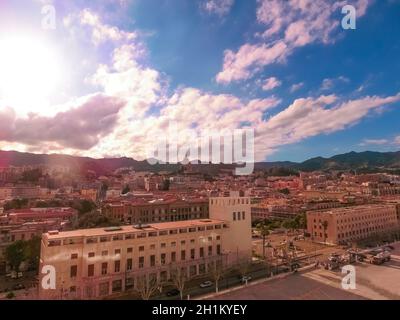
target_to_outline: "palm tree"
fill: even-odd
[[[323,221],[322,225],[324,229],[324,243],[326,243],[326,232],[328,225],[328,221],[324,220],[326,221]]]
[[[269,232],[268,225],[264,222],[259,223],[256,225],[256,229],[260,232],[262,237],[263,237],[263,257],[265,260],[265,244],[266,236],[270,235],[269,234]]]

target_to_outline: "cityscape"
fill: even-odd
[[[235,300],[240,302],[218,309],[203,309],[204,314],[246,315],[249,300],[400,300],[400,81],[400,1],[396,0],[331,0],[169,0],[111,0],[97,1],[0,1],[0,302],[14,300],[114,300],[157,301],[153,314],[189,314],[182,301],[213,302]],[[168,309],[166,302],[176,301],[176,309]]]

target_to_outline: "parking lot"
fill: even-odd
[[[278,279],[244,287],[240,289],[214,297],[213,299],[235,299],[282,300],[358,300],[370,299],[379,300],[400,300],[400,242],[393,245],[395,249],[392,252],[391,260],[381,265],[375,265],[365,262],[355,264],[356,272],[356,289],[352,289],[346,290],[342,288],[341,283],[344,275],[340,270],[336,271],[331,271],[319,268],[303,273],[290,275],[282,279]]]

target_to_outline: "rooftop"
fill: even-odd
[[[194,220],[180,221],[145,224],[142,225],[142,229],[136,226],[125,226],[106,228],[81,229],[77,230],[58,232],[58,234],[53,234],[45,233],[45,236],[49,239],[56,239],[70,237],[86,237],[108,235],[116,235],[120,234],[140,232],[149,231],[160,231],[164,230],[184,228],[201,226],[205,226],[209,225],[216,224],[226,223],[226,221],[213,219],[198,219]]]

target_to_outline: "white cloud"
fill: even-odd
[[[387,105],[400,101],[400,93],[396,95],[387,97],[369,96],[355,100],[334,104],[339,99],[333,95],[316,98],[304,98],[295,100],[290,106],[261,124],[257,129],[258,135],[256,139],[258,156],[259,159],[273,152],[282,145],[295,143],[313,136],[335,132],[346,128],[357,123],[372,111]]]
[[[340,82],[345,83],[349,83],[350,81],[349,79],[343,76],[339,76],[338,78],[325,78],[322,82],[321,86],[321,90],[330,90],[334,88],[335,84],[339,83]]]
[[[206,0],[205,2],[201,4],[201,8],[205,11],[210,14],[215,14],[219,16],[222,16],[228,14],[230,10],[234,3],[234,0]]]
[[[225,50],[224,57],[223,70],[216,77],[217,82],[222,83],[228,83],[236,80],[249,79],[259,70],[259,68],[265,65],[280,61],[284,58],[287,53],[287,46],[282,40],[270,46],[264,44],[260,45],[254,45],[246,44],[241,47],[238,52],[235,53],[230,50]]]
[[[134,32],[128,32],[120,29],[114,26],[109,25],[102,22],[99,16],[95,13],[88,9],[83,9],[78,15],[74,14],[69,15],[64,18],[63,22],[65,27],[69,28],[71,32],[76,32],[72,28],[77,21],[81,26],[85,26],[90,28],[92,42],[96,45],[100,44],[107,41],[120,42],[132,41],[137,38],[137,34]]]
[[[247,43],[243,45],[235,52],[232,50],[225,50],[222,70],[217,74],[216,79],[218,83],[229,83],[233,81],[245,80],[250,78],[264,67],[271,64],[282,62],[297,48],[313,43],[321,43],[328,44],[334,42],[335,36],[334,31],[339,25],[339,21],[335,15],[338,10],[346,4],[345,1],[319,0],[290,0],[286,1],[278,0],[258,0],[259,5],[257,11],[257,21],[265,27],[264,32],[256,34],[260,39],[254,43]],[[354,0],[357,11],[358,17],[363,16],[366,12],[369,2],[368,0]]]
[[[264,91],[268,91],[280,86],[282,82],[275,77],[271,77],[267,79],[266,79],[263,85],[262,84],[262,88]]]
[[[400,145],[400,136],[396,136],[396,137],[388,139],[364,139],[360,144],[360,146],[376,145],[395,146],[397,146],[396,147]]]
[[[294,84],[290,87],[290,92],[293,93],[297,91],[303,87],[304,85],[304,83],[302,82]]]
[[[360,146],[375,145],[385,145],[389,143],[389,140],[385,139],[364,139],[360,144]]]

